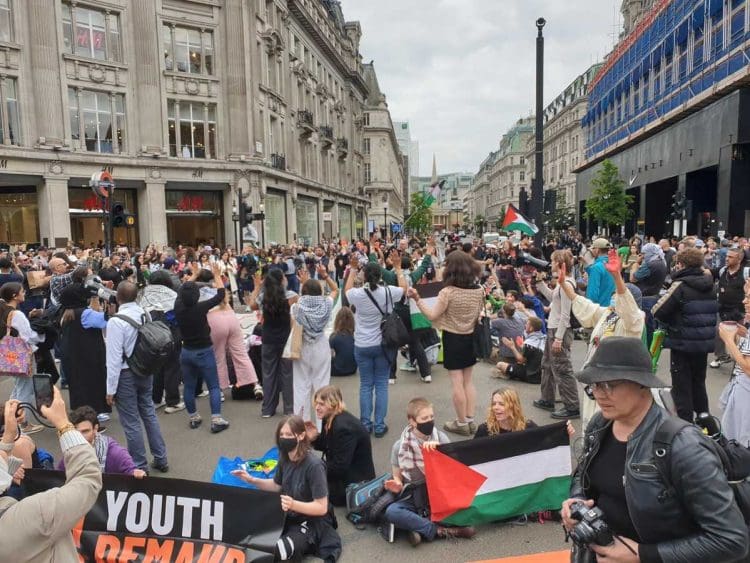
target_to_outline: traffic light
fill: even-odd
[[[253,222],[254,218],[252,210],[252,206],[244,202],[242,202],[240,206],[240,225],[243,232],[245,227],[249,225]]]
[[[119,202],[114,202],[112,206],[111,215],[111,223],[113,228],[122,227],[133,227],[135,224],[135,218],[132,214],[128,212],[123,203]]]
[[[678,191],[673,194],[672,213],[672,217],[676,219],[682,218],[684,212],[687,208],[688,204],[684,193]]]

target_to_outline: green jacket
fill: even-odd
[[[416,284],[426,273],[432,265],[431,256],[427,254],[423,257],[422,263],[419,268],[409,274],[411,276],[412,284]],[[387,285],[394,286],[398,286],[397,276],[393,270],[389,270],[381,266],[381,275],[383,280]],[[377,255],[375,253],[371,253],[368,260],[372,263],[378,263]]]

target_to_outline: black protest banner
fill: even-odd
[[[82,561],[132,562],[223,563],[272,562],[275,545],[282,532],[285,517],[277,494],[254,490],[183,480],[148,477],[141,480],[121,475],[103,475],[103,487],[95,504],[72,532]],[[28,495],[64,485],[65,479],[63,471],[27,470],[24,483]]]

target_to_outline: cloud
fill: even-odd
[[[363,31],[361,50],[364,61],[374,60],[379,83],[386,96],[393,120],[409,120],[413,137],[420,142],[420,174],[430,175],[433,152],[437,155],[438,172],[475,171],[489,152],[496,149],[502,134],[520,118],[532,114],[535,102],[535,20],[545,16],[545,104],[549,102],[594,62],[601,59],[612,46],[613,0],[341,0],[346,20],[360,20]]]

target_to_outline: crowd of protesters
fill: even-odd
[[[750,244],[746,238],[625,239],[601,236],[589,241],[571,231],[537,246],[532,238],[515,235],[490,244],[480,238],[443,236],[327,242],[316,246],[289,245],[231,248],[150,245],[141,250],[117,245],[108,256],[98,245],[54,250],[38,246],[0,252],[0,335],[20,336],[34,352],[32,373],[49,373],[68,394],[66,416],[58,393],[48,415],[61,432],[64,458],[58,465],[80,475],[88,494],[76,501],[79,513],[90,505],[90,492],[102,483],[87,473],[81,446],[93,445],[100,470],[143,478],[153,471],[168,472],[168,436],[162,436],[157,411],[170,415],[186,410],[188,428],[199,430],[203,424],[197,398],[209,397],[211,434],[231,427],[221,412],[224,399],[249,397],[262,402],[257,415],[267,418],[284,413],[275,436],[282,462],[275,480],[265,482],[238,470],[236,475],[262,489],[280,493],[282,509],[290,514],[275,553],[278,560],[294,559],[307,552],[335,561],[342,550],[329,505],[344,505],[346,485],[375,478],[371,438],[383,439],[404,415],[389,413],[389,390],[401,371],[418,372],[422,382],[430,385],[437,356],[427,353],[431,342],[439,346],[455,413],[438,429],[431,401],[417,396],[409,404],[390,459],[393,474],[386,487],[399,497],[385,512],[385,520],[406,532],[412,545],[447,537],[472,538],[475,529],[445,526],[429,521],[422,452],[456,438],[485,437],[534,428],[514,387],[501,387],[489,397],[476,397],[474,333],[483,316],[489,317],[494,342],[495,378],[539,387],[539,398],[527,407],[547,411],[554,420],[583,419],[586,436],[594,427],[601,452],[586,449],[570,495],[620,511],[611,527],[628,541],[595,553],[612,561],[629,561],[626,551],[641,546],[641,560],[698,561],[690,555],[680,560],[663,542],[679,539],[654,537],[628,504],[634,500],[602,470],[626,458],[623,444],[637,427],[675,414],[691,424],[700,414],[719,411],[724,435],[750,447],[750,339],[746,333]],[[16,405],[36,402],[29,377],[17,376],[6,404],[0,460],[0,486],[17,491],[23,471],[3,479],[9,456],[23,459],[23,468],[44,467],[30,436],[42,430]],[[169,326],[175,346],[167,362],[143,378],[130,363],[140,325],[155,319]],[[670,352],[671,385],[642,373],[649,350],[659,349],[659,332]],[[709,405],[705,373],[733,361],[732,376],[717,405]],[[382,329],[383,318],[395,312],[409,337],[401,351],[408,361],[398,366],[399,348],[386,345]],[[348,409],[334,378],[359,373],[359,409]],[[694,499],[682,507],[687,514],[711,507],[734,532],[736,516],[730,508]],[[736,534],[716,551],[734,561],[747,551],[747,529],[743,539]],[[115,406],[127,441],[124,446],[102,434]],[[575,338],[585,339],[589,347],[582,365],[573,366],[572,349]],[[237,314],[255,314],[259,320],[252,334],[244,334]],[[702,525],[680,522],[680,535],[710,534]],[[431,281],[443,283],[438,295],[428,301],[419,290]],[[725,490],[715,474],[691,485]],[[413,327],[409,317],[416,312],[428,320],[428,327]],[[573,526],[568,502],[561,512],[567,529]],[[629,410],[617,410],[619,394],[630,399]],[[50,540],[49,549],[68,549],[62,540]],[[694,550],[710,561],[711,551]],[[18,425],[22,440],[11,439]],[[685,447],[699,448],[692,436]],[[428,386],[423,395],[440,393]],[[323,463],[312,449],[325,453]]]

